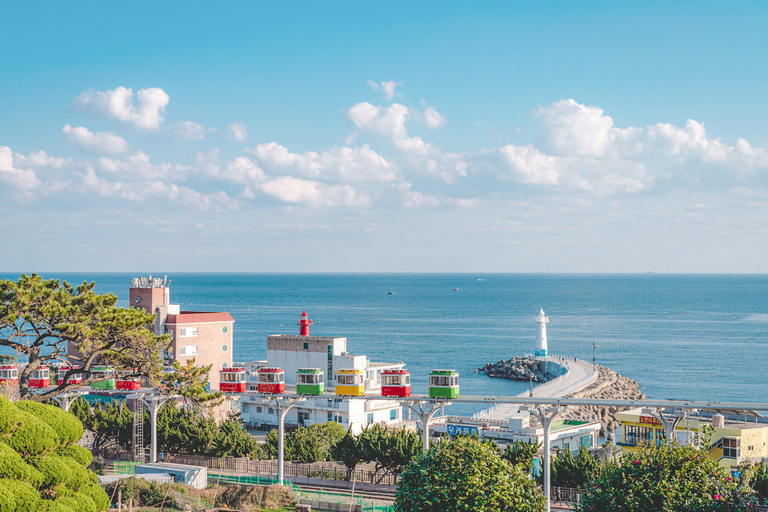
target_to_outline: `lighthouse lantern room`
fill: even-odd
[[[534,357],[548,357],[548,350],[546,329],[546,325],[549,321],[549,318],[545,314],[542,307],[539,315],[535,319],[538,325],[538,334],[536,343]]]

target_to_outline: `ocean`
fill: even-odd
[[[487,363],[533,352],[536,333],[535,317],[542,307],[550,319],[548,326],[549,350],[554,354],[592,360],[594,342],[596,361],[636,381],[649,397],[723,401],[768,401],[768,275],[671,275],[649,274],[621,275],[480,274],[168,274],[171,284],[171,303],[180,304],[183,310],[228,311],[234,318],[234,357],[236,361],[265,359],[267,334],[298,333],[297,322],[304,308],[314,322],[310,334],[347,337],[348,352],[367,355],[371,361],[406,362],[416,394],[426,392],[426,375],[432,368],[453,368],[460,371],[462,395],[513,395],[525,390],[529,384],[489,378],[473,370]],[[127,306],[130,278],[139,274],[42,273],[43,277],[64,279],[72,283],[95,281],[97,291],[117,294],[121,306]],[[449,412],[460,415],[473,412],[473,407],[454,405]],[[18,278],[18,274],[2,274],[6,278]]]

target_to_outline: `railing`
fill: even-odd
[[[550,496],[551,502],[557,504],[557,503],[569,505],[579,505],[582,491],[578,489],[559,487],[550,487]]]
[[[325,465],[316,463],[304,464],[296,464],[288,462],[284,465],[284,475],[296,484],[308,483],[312,480],[323,480],[330,481],[326,486],[342,488],[347,488],[354,480],[358,485],[363,484],[375,485],[377,489],[384,491],[389,490],[394,491],[398,480],[398,475],[361,469],[349,473],[344,467]],[[277,460],[252,460],[248,458],[216,458],[185,454],[165,454],[165,462],[202,466],[212,470],[258,475],[271,475],[277,473]]]

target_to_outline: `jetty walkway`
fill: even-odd
[[[552,355],[545,358],[536,358],[565,368],[565,373],[545,383],[537,385],[533,388],[533,396],[540,398],[562,398],[581,389],[595,382],[599,375],[597,366],[585,361],[573,358],[567,358]],[[508,420],[510,416],[518,412],[520,406],[515,404],[499,404],[473,414],[472,419],[477,420],[495,422]],[[516,395],[521,397],[530,396],[530,390]]]

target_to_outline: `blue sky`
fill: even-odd
[[[255,3],[135,2],[129,7],[99,2],[17,4],[4,6],[8,22],[0,35],[0,267],[7,271],[212,271],[697,272],[763,272],[767,271],[768,135],[765,2],[523,2]]]

